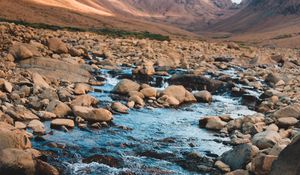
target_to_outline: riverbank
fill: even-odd
[[[1,155],[12,159],[1,159],[1,171],[31,174],[52,174],[67,173],[61,168],[54,164],[58,151],[68,154],[68,150],[76,149],[78,145],[59,144],[58,139],[75,138],[89,138],[97,130],[108,136],[105,140],[109,140],[113,137],[110,132],[115,132],[121,135],[133,129],[132,124],[141,124],[133,132],[144,132],[143,127],[148,128],[152,126],[148,124],[141,125],[154,115],[153,130],[144,130],[150,135],[161,131],[158,139],[166,139],[165,147],[170,154],[162,154],[145,150],[137,155],[143,157],[150,157],[155,160],[163,160],[166,166],[162,166],[162,162],[156,162],[158,169],[148,169],[149,174],[168,174],[192,172],[218,174],[230,172],[234,174],[239,172],[261,174],[268,174],[271,170],[272,162],[277,159],[280,152],[298,135],[299,118],[298,71],[299,67],[298,50],[257,48],[230,43],[207,43],[202,41],[184,40],[159,41],[129,38],[112,38],[91,33],[79,32],[55,31],[37,29],[6,23],[1,23],[1,69],[0,74],[1,96],[1,131],[0,136],[4,141],[0,143]],[[82,163],[97,162],[113,168],[123,168],[122,160],[103,154],[111,152],[107,148],[112,148],[107,141],[101,143],[102,154],[92,155]],[[202,147],[198,144],[212,144],[208,155],[202,156],[203,149],[177,155],[171,147],[180,144],[187,138],[193,138],[195,134],[196,143],[187,141],[188,148]],[[235,115],[239,105],[244,105],[259,113]],[[219,95],[239,100],[236,104],[220,100]],[[126,167],[124,171],[116,171],[121,174],[136,174],[134,170]],[[126,144],[113,147],[119,149],[136,146],[126,145],[129,140],[122,141]],[[170,127],[174,121],[174,126],[168,130],[156,130],[158,126]],[[139,115],[143,116],[135,123],[129,122]],[[213,142],[196,141],[212,137]],[[176,133],[175,128],[186,128],[183,132]],[[121,122],[119,118],[127,118],[123,113],[129,113],[128,119]],[[120,80],[111,79],[110,75],[117,75]],[[173,122],[170,116],[161,120],[166,115],[175,115]],[[198,135],[204,128],[211,131]],[[125,134],[125,140],[136,136]],[[224,152],[229,149],[226,145],[234,146],[231,151]],[[177,140],[169,136],[180,134]],[[137,146],[145,146],[145,143],[137,142]],[[173,167],[173,171],[167,172],[169,166]],[[121,73],[125,66],[128,73]],[[67,132],[62,137],[54,135],[62,135],[61,131]],[[176,126],[178,121],[185,124]],[[221,148],[227,148],[223,151],[218,153]],[[209,112],[203,112],[206,108]]]

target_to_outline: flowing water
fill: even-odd
[[[33,146],[38,149],[46,151],[52,155],[49,162],[63,169],[64,174],[88,175],[109,174],[196,174],[200,174],[191,170],[184,165],[186,153],[198,153],[201,155],[209,157],[215,157],[230,149],[232,146],[225,144],[229,139],[225,137],[220,137],[214,132],[199,128],[198,123],[200,117],[218,115],[229,114],[233,117],[238,117],[242,115],[252,114],[255,113],[239,103],[241,99],[225,93],[212,96],[214,101],[210,104],[197,103],[182,106],[179,108],[163,109],[155,108],[133,109],[128,114],[114,115],[113,126],[97,130],[89,129],[83,130],[76,128],[68,132],[54,130],[42,139],[34,139]],[[120,77],[130,76],[131,69],[123,69],[123,71],[111,73],[102,69],[101,76],[106,78],[106,82],[104,86],[95,87],[96,91],[90,94],[100,99],[100,105],[104,106],[114,101],[110,92],[114,86],[118,83]],[[108,165],[100,162],[84,161],[82,160],[95,155],[100,155],[106,158],[113,158],[113,163]],[[156,77],[149,83],[160,88],[164,88],[169,85],[160,77]],[[59,148],[51,146],[52,142],[59,143]],[[49,122],[46,122],[47,131],[51,131]],[[234,72],[224,72],[229,74]]]

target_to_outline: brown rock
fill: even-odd
[[[123,103],[118,102],[114,102],[113,104],[112,102],[111,108],[116,111],[118,112],[127,114],[129,109],[129,108],[122,104]]]
[[[157,91],[155,88],[151,87],[146,87],[148,88],[145,88],[140,91],[144,96],[148,98],[155,97],[156,97]]]
[[[55,128],[63,126],[70,128],[74,128],[75,125],[73,120],[69,119],[55,119],[51,121],[51,128]]]
[[[47,44],[49,49],[54,52],[58,54],[61,54],[68,53],[68,49],[65,43],[63,43],[60,39],[56,38],[51,38],[47,40]]]
[[[281,137],[277,132],[273,131],[263,131],[265,132],[261,132],[254,135],[252,139],[252,143],[258,147],[258,148],[263,149],[273,147],[276,143],[280,142],[281,138]]]
[[[33,74],[32,72],[32,77],[33,83],[37,86],[44,88],[50,88],[49,84],[47,83],[41,75],[35,72]]]
[[[94,91],[93,90],[93,89],[90,85],[82,83],[78,83],[75,85],[74,92],[76,95],[82,95],[87,93],[88,92]]]
[[[129,94],[129,92],[134,91],[139,91],[140,87],[141,86],[137,83],[132,81],[133,80],[126,79],[121,80],[115,87],[114,86],[113,92],[125,95]]]
[[[98,100],[94,97],[90,95],[86,94],[88,95],[81,95],[76,97],[71,103],[72,106],[84,106],[89,107],[97,104],[98,102]]]
[[[203,91],[201,91],[194,93],[194,95],[197,100],[197,101],[206,103],[210,103],[212,101],[212,97],[211,93],[205,90]]]
[[[105,109],[98,109],[86,107],[78,106],[73,106],[73,110],[74,114],[78,117],[80,117],[88,121],[95,122],[101,122],[106,121],[104,122],[110,121],[112,120],[112,116],[113,117],[111,112]]]
[[[227,123],[221,120],[219,117],[215,116],[208,116],[210,117],[201,118],[199,121],[199,125],[200,127],[214,130],[219,130],[223,129],[226,125]]]
[[[46,111],[54,113],[57,117],[63,117],[68,115],[71,114],[72,111],[70,107],[64,103],[57,100],[53,100],[53,102],[52,100],[48,106],[47,105]]]

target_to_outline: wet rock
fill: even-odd
[[[141,86],[137,83],[131,80],[127,79],[124,79],[122,80],[114,87],[113,92],[125,95],[129,94],[129,92],[134,91],[139,91],[140,87]]]
[[[156,97],[157,93],[157,90],[155,88],[151,87],[146,87],[148,88],[144,88],[140,91],[145,97],[149,98],[154,97]]]
[[[225,172],[230,172],[230,167],[221,161],[219,160],[215,162],[215,167],[216,167],[221,170],[221,171],[227,173]]]
[[[220,89],[224,86],[224,82],[207,78],[208,77],[193,75],[175,75],[177,76],[173,76],[169,81],[170,84],[178,84],[182,85],[186,88],[196,90],[207,90],[210,92],[215,92]]]
[[[180,105],[180,103],[175,97],[166,95],[164,95],[157,100],[157,101],[164,106],[169,107],[176,107],[176,106]]]
[[[194,95],[198,102],[210,103],[212,101],[212,97],[211,93],[205,90],[203,91],[195,92]]]
[[[89,163],[96,162],[98,163],[107,165],[111,167],[114,167],[119,168],[117,167],[122,167],[123,163],[124,163],[122,159],[113,157],[114,156],[100,155],[93,155],[93,156],[86,158],[85,158],[81,161],[84,163]]]
[[[255,146],[254,148],[251,144],[242,144],[237,146],[236,146],[232,149],[222,154],[221,159],[221,161],[230,166],[231,170],[244,169],[249,162],[251,162],[252,158],[257,154],[258,150]]]
[[[164,95],[171,96],[175,98],[181,103],[195,102],[197,101],[195,97],[190,92],[186,90],[183,86],[172,85],[168,87],[161,93]]]
[[[272,131],[263,131],[265,132],[261,132],[254,135],[252,139],[252,143],[258,147],[258,148],[263,149],[273,147],[276,143],[280,142],[281,138],[281,137],[278,132]]]
[[[276,118],[291,117],[298,119],[300,118],[300,104],[295,104],[288,106],[280,109],[273,114],[274,117]]]
[[[281,174],[288,175],[295,175],[299,174],[300,164],[299,166],[300,158],[300,154],[299,150],[300,146],[300,138],[299,136],[295,138],[292,143],[285,148],[279,155],[278,159],[272,164],[270,175],[283,175]]]
[[[93,90],[93,89],[90,85],[83,83],[78,83],[75,85],[74,92],[76,95],[82,95],[87,93],[88,92],[94,91]]]
[[[242,104],[245,105],[251,109],[255,109],[261,102],[256,96],[248,94],[244,94],[242,97]]]
[[[45,134],[45,127],[43,123],[38,120],[33,120],[29,122],[28,127],[29,128],[31,128],[32,129],[34,133],[39,134]]]
[[[269,85],[274,86],[278,83],[281,79],[280,75],[275,73],[271,73],[269,74],[268,74],[265,80]]]
[[[112,103],[111,107],[113,110],[118,112],[121,113],[127,114],[129,109],[129,108],[122,104],[123,103],[117,102],[113,102],[115,103]]]
[[[135,103],[135,105],[139,105],[139,106],[143,107],[145,104],[144,100],[140,97],[136,95],[132,96],[128,99],[129,103],[131,101]]]
[[[250,175],[250,174],[247,170],[239,169],[228,173],[225,174],[227,175]]]
[[[18,175],[22,174],[27,175],[31,175],[35,174],[35,163],[32,157],[32,154],[29,152],[24,151],[24,150],[12,148],[8,148],[0,151],[0,174]]]
[[[139,73],[143,75],[151,76],[152,75],[156,72],[155,71],[154,66],[153,68],[154,63],[150,61],[147,61],[145,62],[139,67],[135,70],[134,71],[134,72]]]
[[[136,91],[132,91],[130,92],[129,92],[128,96],[130,97],[134,96],[138,96],[142,99],[146,98],[145,97],[143,93]]]
[[[215,130],[219,130],[223,129],[226,125],[227,123],[221,120],[219,117],[215,116],[208,116],[210,117],[201,118],[199,121],[199,125],[201,128],[205,128]]]
[[[84,106],[88,107],[96,105],[98,102],[98,100],[94,97],[90,95],[86,94],[87,95],[82,95],[78,96],[71,102],[71,106]]]
[[[100,109],[86,107],[78,106],[73,106],[73,110],[74,114],[78,117],[80,117],[88,121],[94,122],[111,121],[113,116],[112,117],[112,113],[109,111],[108,110],[99,108]]]
[[[68,128],[74,128],[75,125],[73,120],[69,119],[55,119],[51,121],[51,128],[59,128],[63,126],[67,127]]]
[[[47,175],[58,175],[60,174],[58,170],[54,167],[46,162],[42,161],[38,159],[36,161],[36,174]]]
[[[53,100],[53,102],[52,100],[48,106],[47,105],[46,111],[54,113],[55,115],[59,117],[63,117],[68,115],[72,113],[72,111],[70,107],[66,104],[62,102],[61,102],[58,100]]]
[[[25,126],[27,125],[22,122],[16,121],[15,124],[15,128],[20,129],[26,129],[27,126]]]
[[[61,54],[68,53],[68,49],[65,43],[63,43],[60,39],[56,38],[51,38],[47,40],[47,45],[50,50],[58,54]]]

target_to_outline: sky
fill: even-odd
[[[231,0],[236,3],[239,3],[243,0]]]

